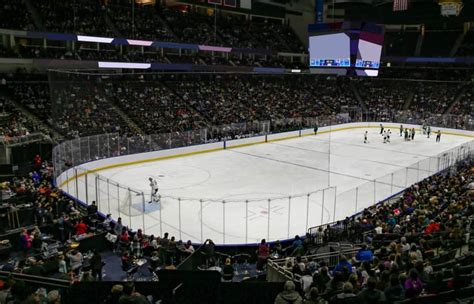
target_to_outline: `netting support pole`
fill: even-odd
[[[290,227],[291,211],[291,196],[289,196],[288,199],[288,222],[287,237],[289,240],[290,236]],[[269,211],[270,213],[270,210]]]
[[[107,194],[108,210],[108,214],[110,214],[110,184],[109,179],[106,180],[107,184]]]
[[[163,228],[162,213],[162,203],[160,203],[159,208],[159,213],[160,229],[160,236],[163,236]]]
[[[129,208],[129,227],[132,227],[132,220],[131,222],[132,214],[131,210],[132,204],[132,196],[130,188],[128,188],[129,198],[128,206]]]
[[[102,138],[102,136],[97,135],[96,141],[97,143],[97,156],[101,156],[100,147],[100,138]],[[95,159],[95,155],[94,157],[91,157],[90,160]]]
[[[178,198],[178,203],[179,219],[179,237],[181,241],[182,239],[182,223],[181,206],[181,200],[182,199]]]
[[[145,196],[143,191],[141,192],[142,202],[142,225],[143,233],[146,233],[145,224]]]
[[[91,155],[90,151],[91,153],[90,146],[90,136],[88,136],[87,139],[88,155],[88,159],[86,160],[90,161],[91,159]]]
[[[358,194],[359,190],[357,186],[356,188],[355,203],[355,213],[357,213],[358,207]]]
[[[76,193],[75,198],[75,202],[77,203],[79,199],[79,183],[78,178],[77,168],[74,168],[74,173],[75,175],[74,182]],[[67,182],[66,186],[67,184],[68,193],[69,191],[69,179],[67,176],[66,182]],[[66,171],[67,175],[68,175],[68,171]]]
[[[69,194],[70,193],[69,188],[69,170],[66,170],[66,190]],[[74,168],[75,174],[75,181],[77,181],[77,170],[78,169]],[[76,197],[78,196],[76,192]],[[60,186],[59,184],[58,186]]]
[[[267,209],[268,213],[267,211],[268,216],[267,229],[267,238],[268,242],[270,239],[270,207],[271,199],[268,199],[268,207]]]
[[[308,192],[307,196],[307,200],[306,213],[306,230],[305,228],[306,232],[308,230],[309,220],[309,207],[310,195]]]
[[[97,208],[100,209],[99,206],[99,198],[98,187],[99,189],[98,180],[98,176],[95,176],[95,199],[97,203]]]
[[[246,208],[245,225],[245,243],[248,243],[248,205],[249,201],[247,199],[246,201]]]
[[[89,204],[88,191],[88,175],[86,170],[85,175],[85,203],[88,204]]]
[[[323,189],[322,199],[321,210],[321,216],[320,225],[323,225],[324,208],[325,198],[325,189]]]
[[[200,203],[200,215],[201,221],[200,225],[201,239],[201,243],[203,243],[203,202],[201,198]]]
[[[334,189],[335,192],[334,197],[334,202],[333,217],[333,222],[335,222],[336,211],[337,197],[337,185]]]
[[[75,166],[74,158],[73,145],[72,146],[73,142],[71,139],[70,143],[71,159],[72,165]]]
[[[222,201],[223,207],[223,244],[225,244],[225,202],[226,204],[225,200]]]
[[[120,198],[120,193],[119,186],[117,183],[116,187],[117,185],[117,198],[118,214],[120,218],[121,216],[121,210],[120,212],[121,207]]]
[[[107,134],[107,154],[108,158],[111,156],[110,151],[111,146],[110,139],[110,134]]]

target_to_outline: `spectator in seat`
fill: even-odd
[[[36,170],[37,170],[41,168],[42,160],[41,156],[40,155],[36,155],[34,158],[34,165]]]
[[[428,235],[434,232],[436,232],[440,230],[440,224],[436,222],[433,220],[432,219],[425,229],[424,232],[425,235]]]
[[[382,303],[385,301],[385,297],[383,293],[379,290],[376,289],[377,285],[377,279],[374,277],[370,277],[367,282],[366,286],[367,287],[360,292],[359,291],[358,298],[359,298],[361,303],[366,304],[375,304]]]
[[[107,232],[111,232],[112,230],[112,221],[113,221],[111,217],[111,214],[107,214],[102,224],[104,228]]]
[[[230,282],[232,282],[233,277],[234,273],[234,269],[231,263],[231,259],[229,258],[227,258],[223,269],[223,281]]]
[[[193,253],[195,249],[194,248],[190,240],[189,239],[185,245],[185,251],[189,253]]]
[[[76,235],[81,235],[86,233],[87,231],[87,226],[82,219],[75,225],[75,231]]]
[[[119,299],[119,304],[127,304],[131,303],[138,304],[147,304],[149,303],[146,297],[135,291],[135,286],[132,281],[128,283],[123,286],[123,294]]]
[[[274,303],[277,304],[299,304],[303,303],[302,299],[298,292],[295,291],[295,284],[291,281],[286,281],[284,285],[284,290],[278,294],[276,298]]]
[[[400,283],[400,279],[398,275],[393,273],[390,277],[390,286],[385,289],[384,292],[385,298],[387,302],[392,303],[398,301],[400,301],[404,299],[404,291],[403,287]]]
[[[93,201],[87,208],[87,214],[90,216],[96,216],[98,209],[95,201]]]
[[[123,295],[123,286],[119,284],[117,284],[112,287],[109,295],[105,301],[105,304],[118,304],[119,302],[120,297]]]
[[[26,255],[31,248],[32,246],[32,240],[27,230],[28,229],[23,228],[20,236],[20,240],[21,246]]]
[[[262,239],[261,242],[258,247],[258,256],[257,267],[256,267],[258,271],[262,271],[264,267],[264,266],[267,262],[269,255],[270,251],[270,247],[268,243],[267,244],[265,239]]]
[[[293,256],[302,255],[303,247],[303,243],[299,236],[300,235],[296,235],[291,247],[290,247],[292,251],[291,254]]]
[[[77,250],[72,250],[71,252],[67,253],[67,257],[69,258],[71,270],[77,275],[78,275],[83,264],[83,257],[82,253]]]
[[[363,244],[361,249],[358,252],[356,256],[357,261],[362,262],[367,261],[371,262],[373,260],[374,256],[372,250],[370,250],[366,244]]]
[[[319,294],[319,290],[315,287],[311,287],[308,294],[307,298],[304,303],[307,304],[327,304],[327,301],[322,298]]]
[[[124,251],[121,258],[122,268],[122,270],[126,272],[127,271],[131,268],[132,264],[131,265],[131,260],[130,255],[128,251]]]
[[[343,272],[343,268],[346,267],[350,274],[351,272],[352,274],[352,265],[351,263],[347,261],[347,259],[345,255],[342,255],[340,258],[340,262],[337,264],[333,270],[334,274],[336,272]]]
[[[409,273],[409,277],[406,279],[404,284],[405,290],[405,297],[408,298],[412,298],[417,296],[422,292],[423,288],[423,284],[421,280],[418,275],[418,273],[415,268],[411,269]]]
[[[361,303],[358,298],[353,292],[353,287],[351,283],[347,282],[343,284],[342,293],[340,293],[334,296],[330,299],[329,304],[356,304]]]
[[[61,302],[61,296],[58,290],[51,290],[47,295],[47,303],[50,304],[60,304]]]

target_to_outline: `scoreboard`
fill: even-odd
[[[380,65],[380,60],[384,36],[384,31],[383,27],[372,23],[362,22],[340,22],[342,23],[319,24],[310,25],[308,28],[309,36],[309,68],[312,73],[325,74],[349,75],[368,76],[377,76]]]

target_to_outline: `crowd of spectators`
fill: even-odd
[[[409,110],[420,112],[438,113],[442,114],[446,111],[448,107],[454,100],[462,85],[458,83],[449,83],[427,82],[420,82],[415,88],[415,93],[412,100],[410,104]]]
[[[2,122],[0,128],[0,139],[4,140],[8,140],[17,137],[21,137],[41,130],[32,122],[20,111],[8,100],[4,98],[0,98],[0,119]]]
[[[8,78],[7,86],[16,100],[27,108],[40,119],[68,138],[108,133],[117,133],[133,136],[138,134],[135,125],[145,134],[154,134],[198,129],[206,126],[259,121],[278,121],[303,117],[318,117],[347,112],[352,119],[359,119],[356,113],[374,113],[379,121],[398,119],[409,122],[425,120],[429,123],[464,128],[472,125],[471,112],[472,85],[466,85],[465,92],[461,91],[462,83],[410,81],[398,81],[390,79],[357,79],[326,77],[312,75],[174,74],[112,75],[105,79],[96,75],[82,75],[68,74],[69,78],[65,81],[53,77],[50,86],[44,77],[26,78],[12,76]],[[2,111],[4,119],[10,119],[9,134],[21,134],[38,130],[4,99]],[[442,116],[456,99],[458,93],[464,93],[452,109],[453,117]],[[358,92],[362,105],[356,98]]]
[[[376,79],[372,80],[368,80],[364,79],[357,82],[357,89],[363,101],[369,110],[384,115],[389,115],[392,110],[403,110],[403,107],[413,88],[416,83],[409,81],[400,81],[380,80]]]
[[[40,0],[34,2],[34,6],[38,11],[41,17],[45,29],[51,32],[83,34],[108,37],[113,36],[112,32],[106,21],[106,11],[105,7],[101,6],[100,1],[82,0],[76,0],[72,2],[67,2],[55,0]]]
[[[117,29],[124,38],[137,38],[145,40],[173,41],[177,42],[177,37],[169,29],[160,18],[157,11],[152,7],[144,6],[146,7],[136,7],[133,11],[130,6],[111,5],[107,7],[108,13]]]
[[[15,29],[32,30],[33,26],[30,22],[29,14],[25,6],[23,1],[5,1],[1,3],[0,16],[0,28],[9,29]]]
[[[44,81],[45,82],[34,82],[30,83],[24,82],[19,83],[9,84],[8,85],[13,92],[15,99],[27,107],[27,108],[41,119],[51,124],[51,108],[48,83]]]
[[[179,131],[197,129],[205,125],[201,115],[193,108],[182,99],[157,81],[152,80],[148,82],[130,79],[127,86],[123,86],[122,80],[105,91],[110,95],[108,99],[113,101],[127,113],[130,118],[139,123],[142,130],[147,134],[164,133],[171,131]]]
[[[474,173],[472,160],[458,165],[457,169],[430,177],[408,188],[398,200],[392,203],[388,202],[365,209],[362,213],[332,226],[322,227],[306,237],[316,244],[324,244],[330,241],[349,241],[357,243],[365,241],[355,255],[341,255],[337,265],[330,268],[326,260],[313,260],[311,256],[301,256],[306,251],[300,251],[296,257],[287,258],[282,267],[291,273],[300,288],[296,292],[294,282],[287,282],[285,289],[276,299],[275,303],[285,303],[281,298],[306,298],[312,303],[390,303],[428,294],[435,296],[454,289],[458,290],[471,284],[473,254],[460,249],[466,243],[465,234],[472,231],[471,218],[474,212],[473,197]]]
[[[108,133],[134,134],[132,127],[124,119],[113,105],[113,101],[108,99],[111,95],[106,91],[108,88],[100,83],[87,81],[89,80],[85,79],[82,81],[65,83],[51,88],[52,100],[52,115],[55,117],[53,127],[59,132],[69,138],[74,137]],[[94,78],[94,82],[101,80]]]

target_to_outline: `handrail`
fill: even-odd
[[[329,262],[329,267],[333,267],[339,263],[339,259],[341,255],[353,255],[361,248],[357,247],[353,247],[348,249],[342,249],[336,252],[328,252],[310,255],[300,257],[303,259],[312,260],[324,260]],[[301,275],[293,273],[283,268],[282,264],[288,259],[286,257],[281,259],[277,259],[271,260],[273,259],[268,260],[267,267],[272,267],[276,272],[285,277],[286,280],[300,281]]]
[[[62,288],[69,288],[71,284],[71,282],[70,281],[58,279],[39,276],[29,275],[21,273],[2,271],[0,271],[0,278],[21,280],[26,282],[33,283],[55,287]]]

